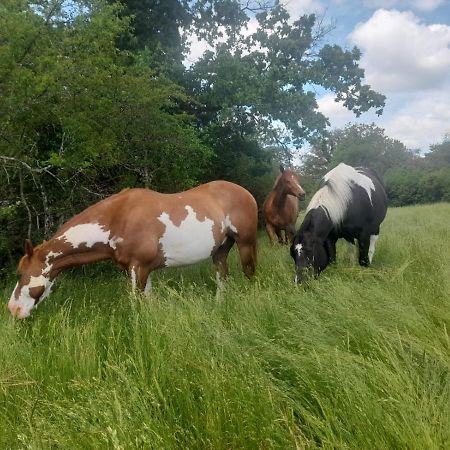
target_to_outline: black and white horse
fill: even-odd
[[[386,215],[387,207],[387,197],[382,183],[375,172],[367,168],[354,168],[345,164],[341,163],[322,178],[319,189],[310,201],[305,218],[299,230],[295,236],[290,251],[296,265],[296,281],[301,282],[310,269],[317,275],[336,259],[336,242],[340,237],[353,244],[358,243],[359,249],[359,265],[367,266],[371,263],[379,233],[379,228]]]

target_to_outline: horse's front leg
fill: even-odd
[[[291,224],[290,224],[286,227],[285,234],[285,243],[288,245],[293,242],[293,241],[295,234],[295,226]]]
[[[131,290],[134,295],[138,289],[144,292],[144,294],[149,295],[151,292],[151,285],[150,268],[138,263],[131,263],[128,270],[131,282]]]
[[[359,254],[359,265],[367,267],[370,264],[369,259],[369,255],[368,255],[370,243],[370,236],[364,235],[363,235],[358,238]]]
[[[284,244],[284,241],[283,232],[281,228],[276,228],[275,231],[276,235],[278,239],[278,243],[282,245]]]
[[[223,287],[223,281],[228,274],[228,270],[227,257],[229,252],[234,244],[235,240],[231,237],[228,236],[223,244],[216,250],[212,256],[213,262],[216,268],[216,272],[217,294]]]
[[[271,224],[267,223],[266,226],[266,230],[271,244],[273,244],[275,243],[277,239],[277,235],[276,234],[275,229]]]
[[[336,240],[331,238],[327,238],[325,242],[325,246],[328,256],[330,264],[331,263],[335,263],[336,261]]]

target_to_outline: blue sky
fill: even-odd
[[[445,134],[450,134],[450,1],[446,0],[304,0],[289,0],[284,4],[292,15],[310,12],[325,16],[325,20],[335,22],[336,28],[326,37],[327,43],[336,43],[347,49],[357,45],[362,51],[361,65],[365,70],[365,82],[388,97],[383,115],[379,117],[369,112],[356,119],[353,114],[334,101],[332,93],[323,93],[319,99],[319,108],[329,119],[332,127],[341,127],[350,122],[375,123],[385,130],[387,136],[398,139],[410,148],[417,148],[424,152],[428,150],[430,145],[441,142]]]
[[[382,117],[370,112],[356,119],[354,115],[335,101],[332,93],[321,92],[318,96],[319,109],[329,118],[332,128],[340,128],[351,122],[374,123],[385,130],[387,136],[400,140],[408,147],[426,152],[430,145],[442,142],[445,135],[450,133],[450,0],[281,0],[293,19],[305,13],[315,13],[319,16],[324,16],[325,23],[335,23],[335,28],[324,38],[324,43],[335,43],[345,48],[359,47],[362,52],[360,64],[365,70],[365,82],[371,85],[373,89],[387,96],[386,106]],[[204,49],[198,42],[193,45],[191,56],[195,60]]]

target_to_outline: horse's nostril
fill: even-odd
[[[12,316],[15,317],[19,309],[17,305],[8,305],[8,308]]]

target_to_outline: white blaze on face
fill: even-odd
[[[110,237],[111,232],[104,229],[104,226],[97,223],[86,223],[73,226],[67,230],[60,236],[56,239],[62,240],[72,245],[73,248],[77,248],[82,244],[89,248],[93,247],[96,243],[101,243],[109,245],[111,248],[116,249],[118,243],[123,242],[122,238],[114,236]]]
[[[303,189],[298,182],[294,176],[295,175],[291,175],[291,179],[295,182],[295,184],[301,193],[302,191],[303,193]]]
[[[191,206],[187,205],[185,207],[188,213],[185,219],[177,226],[172,222],[168,213],[164,212],[159,216],[158,220],[166,226],[164,233],[159,240],[165,259],[166,266],[179,266],[193,264],[208,258],[211,254],[215,246],[215,242],[213,234],[213,228],[214,222],[210,219],[206,217],[203,221],[198,220],[195,212]]]
[[[32,309],[42,302],[50,293],[54,282],[50,279],[50,275],[54,259],[62,254],[62,252],[57,252],[49,251],[45,257],[44,265],[40,275],[38,276],[31,276],[28,284],[23,286],[22,287],[17,295],[17,300],[15,293],[18,287],[19,283],[17,283],[9,302],[8,306],[12,314],[17,316],[19,318],[24,318],[29,316]],[[39,287],[43,288],[43,292],[39,298],[36,299],[30,296],[30,290],[35,287]],[[36,306],[35,303],[36,300],[40,301]]]
[[[302,244],[297,244],[295,245],[295,249],[297,252],[298,256],[300,256],[302,251]]]
[[[15,293],[18,288],[18,282],[9,301],[8,307],[13,315],[20,319],[28,317],[35,306],[35,299],[30,294],[30,289],[37,287],[41,287],[45,289],[39,300],[41,301],[50,294],[53,281],[43,275],[37,277],[31,276],[28,284],[23,286],[18,294],[17,299]]]

